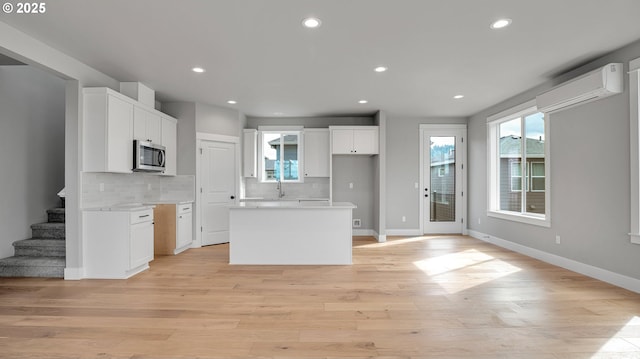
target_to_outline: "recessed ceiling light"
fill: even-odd
[[[369,102],[366,100],[359,100],[358,103],[363,104],[365,104]]]
[[[456,95],[452,98],[456,99],[460,99],[464,98],[464,95]]]
[[[227,103],[230,104],[237,104],[237,101],[233,100],[228,100]]]
[[[503,19],[500,19],[492,23],[490,27],[493,29],[498,29],[503,28],[509,26],[512,22],[512,20],[507,18]]]
[[[200,67],[195,67],[191,69],[193,70],[192,71],[197,73],[201,73],[205,72],[205,69],[204,69]]]
[[[308,28],[316,28],[320,26],[321,25],[321,21],[319,19],[312,17],[308,17],[310,18],[305,18],[302,23],[303,23],[304,26]]]
[[[388,68],[384,66],[379,66],[374,69],[375,72],[384,72],[388,70]]]

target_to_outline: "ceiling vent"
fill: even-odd
[[[623,63],[610,63],[604,66],[561,84],[548,91],[541,94],[536,97],[536,103],[538,111],[548,113],[558,111],[623,92]]]

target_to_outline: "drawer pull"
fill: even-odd
[[[143,218],[151,216],[148,214],[144,215],[139,216],[139,218]]]

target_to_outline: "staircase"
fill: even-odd
[[[48,222],[31,225],[33,238],[16,241],[13,243],[15,255],[11,257],[0,259],[0,277],[37,277],[64,278],[66,248],[65,233],[65,208],[55,208],[47,211]]]

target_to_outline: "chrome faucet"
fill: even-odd
[[[279,198],[283,198],[285,194],[285,193],[283,189],[281,180],[278,180],[277,183],[277,189],[279,193],[278,194]]]

